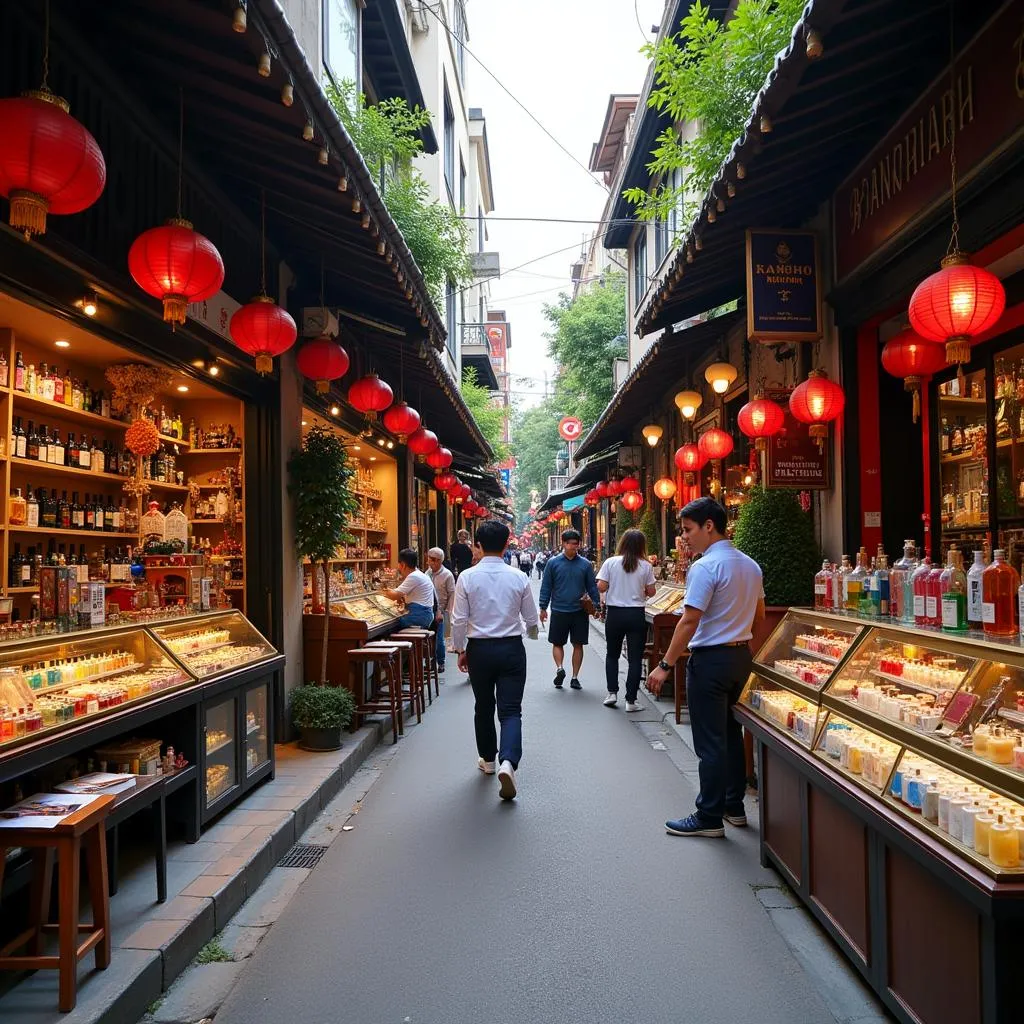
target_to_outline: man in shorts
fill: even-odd
[[[589,615],[582,602],[588,596],[594,608],[601,606],[593,564],[579,554],[581,536],[575,529],[568,529],[562,533],[562,552],[549,560],[545,566],[539,598],[541,624],[547,622],[547,609],[551,607],[551,623],[547,630],[556,669],[553,686],[561,690],[565,678],[564,649],[567,639],[572,645],[572,674],[569,686],[576,690],[583,689],[578,678],[589,637]]]

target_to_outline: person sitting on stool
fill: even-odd
[[[400,628],[416,627],[421,628],[433,628],[435,620],[434,612],[435,592],[433,583],[430,577],[418,569],[416,551],[410,548],[400,550],[398,557],[398,571],[403,580],[395,590],[384,590],[385,596],[394,601],[399,601],[404,604],[405,612],[399,619]]]

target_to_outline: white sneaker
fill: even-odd
[[[478,759],[478,767],[481,772],[488,775],[493,775],[495,772],[495,765],[494,761],[487,761],[480,756]]]
[[[631,702],[627,701],[625,707],[625,711],[629,713],[635,712],[639,712],[641,708],[638,702]]]
[[[497,772],[499,783],[499,795],[504,800],[510,800],[515,798],[517,792],[516,785],[515,773],[510,762],[506,760],[502,762]]]
[[[617,694],[609,692],[603,702],[604,706],[611,707],[615,707],[617,703]]]

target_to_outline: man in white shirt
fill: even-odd
[[[443,565],[444,553],[440,547],[432,547],[427,554],[429,573],[435,592],[437,607],[434,623],[436,634],[436,658],[439,673],[445,673],[445,636],[446,620],[450,625],[450,616],[454,602],[455,579],[451,571]]]
[[[416,552],[412,548],[401,549],[398,555],[398,571],[403,580],[396,589],[383,592],[390,600],[403,602],[406,611],[399,620],[400,627],[433,628],[435,617],[434,611],[435,597],[434,585],[430,577],[418,569]]]
[[[476,701],[474,721],[480,771],[494,775],[496,755],[500,797],[508,801],[516,797],[516,773],[522,753],[522,703],[526,678],[526,653],[522,638],[524,622],[531,640],[537,637],[538,613],[527,576],[503,562],[503,556],[510,535],[507,525],[492,519],[477,527],[475,544],[483,551],[479,562],[458,576],[452,620],[452,636],[460,670],[469,674]],[[500,745],[493,720],[496,708],[500,727]]]

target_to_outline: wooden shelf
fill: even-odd
[[[233,448],[229,449],[221,448],[188,448],[186,445],[186,451],[181,454],[187,455],[241,455],[243,450],[240,448]]]
[[[138,539],[138,532],[110,532],[101,530],[75,529],[66,529],[45,527],[7,526],[8,531],[13,534],[25,533],[64,536],[132,538]]]
[[[940,456],[940,463],[944,465],[947,464],[972,462],[979,463],[983,463],[987,461],[986,455],[976,455],[970,453],[962,453],[954,455],[946,455]]]
[[[149,479],[147,482],[152,489],[166,490],[176,492],[183,492],[187,493],[189,490],[189,485],[180,485],[173,483],[158,482]]]
[[[123,483],[132,478],[106,472],[100,473],[76,467],[63,465],[24,458],[14,457],[10,459],[12,467],[27,470],[35,470],[37,474],[48,473],[85,477],[98,481]]]
[[[178,438],[171,435],[166,435],[158,432],[158,436],[161,441],[170,444],[178,446],[186,451],[190,450],[189,446],[189,442],[185,439]]]
[[[226,520],[219,518],[202,518],[198,519],[189,519],[188,521],[189,525],[204,525],[208,524],[215,525],[223,525]],[[239,523],[242,522],[242,518],[240,517],[235,521]]]
[[[955,405],[974,408],[984,408],[987,403],[987,399],[983,398],[974,398],[961,396],[945,395],[940,394],[937,396],[940,405]]]
[[[103,416],[59,403],[34,395],[19,391],[14,391],[15,406],[24,404],[31,408],[36,408],[49,411],[51,416],[94,425],[98,428],[107,429],[117,428],[124,430],[129,426],[127,422]]]

